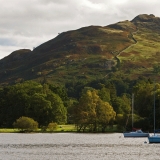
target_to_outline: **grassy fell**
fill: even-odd
[[[160,49],[160,45],[159,41],[160,41],[159,33],[154,33],[154,37],[153,34],[148,30],[144,30],[140,31],[137,31],[133,36],[134,38],[137,42],[134,44],[130,46],[121,52],[118,57],[119,58],[122,65],[122,69],[125,71],[129,68],[131,72],[129,73],[140,75],[145,75],[146,73],[151,74],[153,70],[153,65],[159,63],[160,63],[160,55],[158,49],[159,47]]]
[[[153,65],[160,63],[160,51],[159,53],[160,45],[160,26],[159,28],[160,20],[152,15],[141,15],[136,17],[131,21],[124,21],[102,27],[103,26],[90,26],[71,31],[63,32],[53,39],[50,40],[31,50],[20,50],[14,52],[0,61],[0,84],[5,85],[16,83],[27,80],[43,81],[44,77],[47,78],[47,82],[53,82],[59,84],[63,84],[67,81],[72,81],[74,75],[74,79],[89,80],[94,80],[98,77],[104,77],[111,72],[116,75],[129,76],[136,78],[138,74],[145,76],[152,73]],[[109,60],[115,63],[110,64]],[[116,69],[112,70],[112,68],[117,67]]]

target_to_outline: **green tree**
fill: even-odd
[[[50,101],[46,99],[46,95],[44,94],[36,93],[30,97],[30,105],[27,107],[26,108],[25,112],[27,116],[34,118],[39,124],[40,126],[47,125],[50,121],[50,117],[49,117],[51,109],[52,109],[51,104],[51,102]]]
[[[22,116],[26,116],[25,110],[30,104],[30,96],[31,98],[33,94],[38,93],[43,93],[43,86],[38,83],[31,81],[27,81],[23,83],[19,83],[15,85],[11,86],[4,87],[1,91],[0,110],[1,118],[3,119],[0,119],[0,125],[4,127],[11,127],[13,123],[14,120]]]
[[[153,66],[153,72],[157,74],[160,74],[160,64],[157,64]]]
[[[48,93],[47,96],[47,101],[48,99],[51,103],[51,109],[49,113],[50,121],[51,123],[51,121],[55,122],[59,124],[65,124],[67,121],[67,110],[63,103],[63,102],[59,96],[57,94],[53,93]]]
[[[43,86],[39,83],[29,81],[26,82],[17,84],[12,86],[8,86],[1,89],[0,92],[1,97],[0,100],[0,126],[3,127],[11,127],[14,121],[18,118],[22,116],[25,116],[30,117],[34,119],[38,122],[40,126],[46,126],[48,123],[53,121],[59,123],[66,123],[67,119],[67,111],[60,97],[52,92],[47,84],[43,84]]]
[[[51,91],[59,96],[63,102],[64,106],[68,109],[70,106],[70,100],[67,94],[66,88],[62,86],[58,86],[51,84],[50,83],[49,88]]]
[[[123,129],[125,127],[127,126],[125,125],[129,124],[127,122],[129,114],[128,116],[126,115],[121,114],[117,114],[116,117],[117,126],[119,129]]]
[[[11,86],[4,88],[3,93],[3,101],[0,102],[4,103],[0,105],[2,105],[1,108],[2,109],[1,112],[3,115],[3,121],[5,120],[2,125],[4,125],[4,127],[11,127],[13,123],[13,121],[23,115],[25,115],[25,108],[28,104],[29,97],[23,89],[19,88],[19,86]]]
[[[152,110],[153,106],[153,96],[152,96],[154,88],[154,85],[148,82],[142,81],[141,81],[137,83],[133,88],[135,94],[134,103],[134,110],[138,112],[136,113],[142,117],[147,117],[151,114],[153,109]],[[156,83],[156,85],[158,89],[158,85]]]
[[[117,114],[129,114],[131,110],[131,99],[125,94],[124,94],[120,97],[116,97],[112,103],[114,109]]]
[[[110,90],[104,87],[103,88],[99,90],[98,94],[101,99],[102,100],[106,102],[109,102],[109,104],[111,99],[110,96]]]
[[[38,122],[34,121],[33,119],[28,117],[23,116],[21,117],[20,118],[16,120],[17,121],[13,123],[14,128],[17,128],[21,130],[22,131],[34,131],[38,129]]]

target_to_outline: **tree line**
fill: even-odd
[[[115,124],[121,129],[127,129],[131,128],[131,97],[133,92],[135,96],[134,103],[134,123],[135,127],[144,129],[145,130],[149,130],[153,129],[153,95],[155,92],[156,116],[156,127],[159,128],[160,122],[160,87],[159,83],[154,84],[150,79],[146,79],[140,76],[138,80],[131,80],[118,78],[102,79],[98,79],[90,82],[82,81],[78,81],[68,82],[63,86],[52,84],[44,83],[40,83],[32,81],[28,81],[0,88],[0,127],[13,127],[17,119],[24,116],[34,119],[38,123],[39,127],[47,126],[51,123],[62,124],[75,124],[77,128],[77,131],[104,132],[108,126],[112,126]]]

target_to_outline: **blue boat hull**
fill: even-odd
[[[123,133],[124,137],[148,137],[149,135],[149,133]]]
[[[148,137],[149,135],[149,133],[147,133],[143,132],[140,128],[140,130],[138,130],[130,132],[125,132],[123,133],[124,137]]]
[[[160,143],[160,135],[152,135],[154,136],[149,136],[148,139],[149,143]]]

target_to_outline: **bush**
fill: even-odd
[[[42,132],[46,132],[47,128],[47,126],[42,126],[41,129]]]
[[[54,122],[48,124],[48,130],[51,131],[55,131],[57,128],[57,123],[52,123]]]
[[[31,118],[22,116],[21,118],[20,116],[20,118],[16,120],[17,121],[13,123],[14,128],[17,128],[21,130],[22,131],[33,131],[38,129],[38,122],[35,121]]]

